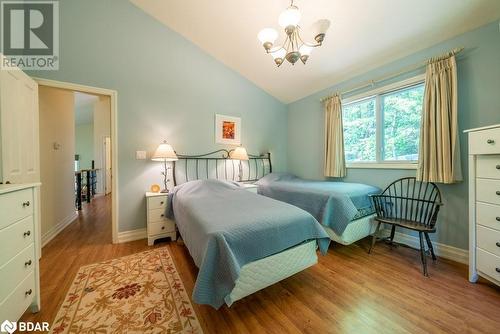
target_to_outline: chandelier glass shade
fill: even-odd
[[[267,53],[271,55],[278,67],[286,60],[293,65],[300,59],[304,65],[308,59],[313,48],[321,46],[324,40],[325,35],[330,25],[330,21],[326,19],[319,20],[313,24],[312,29],[315,43],[305,42],[300,35],[301,30],[299,24],[301,18],[301,14],[297,6],[294,5],[294,1],[292,0],[290,5],[285,11],[280,14],[278,21],[279,25],[285,30],[286,38],[282,45],[275,47],[275,42],[278,37],[278,33],[275,29],[269,28],[262,29],[258,34],[258,38]]]

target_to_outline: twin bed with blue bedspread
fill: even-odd
[[[225,303],[229,306],[237,300],[288,277],[317,263],[317,248],[325,255],[333,235],[344,235],[350,228],[371,215],[372,211],[369,195],[380,192],[378,188],[365,185],[334,182],[306,181],[289,174],[271,173],[270,157],[268,165],[255,163],[256,168],[262,165],[264,176],[255,171],[259,195],[248,191],[239,183],[227,179],[228,171],[225,158],[209,158],[201,164],[199,156],[195,156],[195,179],[190,181],[187,159],[184,166],[184,183],[176,186],[169,196],[169,216],[175,219],[178,229],[199,271],[192,297],[195,302],[219,308]],[[210,177],[209,165],[215,166],[215,179]],[[200,173],[199,166],[204,166],[206,172]],[[248,169],[248,178],[254,173]],[[206,175],[205,179],[197,179],[201,175]],[[264,173],[267,165],[270,173]],[[219,178],[222,170],[224,177]],[[235,172],[229,174],[234,178]]]
[[[322,253],[326,253],[330,239],[318,222],[308,212],[289,204],[249,192],[236,183],[217,180],[198,180],[188,182],[176,187],[169,197],[174,217],[180,233],[199,271],[192,298],[196,303],[205,304],[218,308],[225,302],[231,304],[230,296],[244,266],[251,263],[281,253],[306,242],[315,241]],[[315,246],[312,251],[316,257]]]

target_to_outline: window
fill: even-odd
[[[398,84],[384,87],[347,101],[343,103],[344,150],[348,167],[415,168],[418,160],[418,154],[421,118],[423,101],[424,87],[423,77],[419,76]]]

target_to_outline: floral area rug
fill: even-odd
[[[203,333],[181,280],[170,255],[165,247],[95,264],[81,267],[74,280],[56,317],[50,332],[55,334],[64,333]]]

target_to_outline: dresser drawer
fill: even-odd
[[[165,217],[166,210],[163,208],[159,208],[161,209],[157,209],[149,210],[148,213],[148,223],[159,222],[164,220],[168,218]]]
[[[175,230],[175,225],[174,221],[168,219],[161,222],[156,222],[148,224],[148,235],[152,235],[151,236],[165,233],[174,232]]]
[[[34,246],[32,243],[30,246],[22,251],[12,259],[0,268],[0,282],[3,282],[0,285],[0,303],[12,292],[19,283],[22,280],[32,272],[35,265],[35,259]]]
[[[487,178],[500,179],[500,155],[483,155],[477,157],[476,172],[477,177],[483,178]]]
[[[469,154],[500,154],[500,129],[496,129],[492,129],[475,132],[470,132],[469,137]]]
[[[17,321],[19,318],[30,305],[33,301],[35,294],[35,279],[34,274],[32,271],[15,289],[4,301],[0,303],[0,319],[4,320],[7,319],[11,321]]]
[[[476,205],[476,218],[477,224],[491,228],[496,230],[500,230],[500,206],[491,204],[477,202]]]
[[[477,247],[487,251],[500,257],[500,231],[495,230],[485,227],[481,226],[477,226],[476,233],[477,243]]]
[[[0,197],[0,210],[2,217],[0,221],[0,229],[1,229],[25,217],[29,216],[33,214],[33,193],[31,189],[25,189],[17,191],[11,192],[4,194]]]
[[[484,179],[476,178],[476,197],[478,201],[483,202],[500,205],[500,180]]]
[[[0,231],[0,245],[2,246],[2,250],[0,253],[0,266],[2,266],[21,251],[33,243],[34,237],[34,231],[33,216],[29,216],[16,223],[5,228]]]
[[[482,272],[495,279],[500,282],[500,257],[497,256],[481,249],[477,249],[476,255],[477,265],[477,269]]]
[[[149,210],[156,209],[163,209],[164,212],[167,206],[167,197],[165,196],[158,196],[156,197],[149,197],[148,200],[148,208]]]

